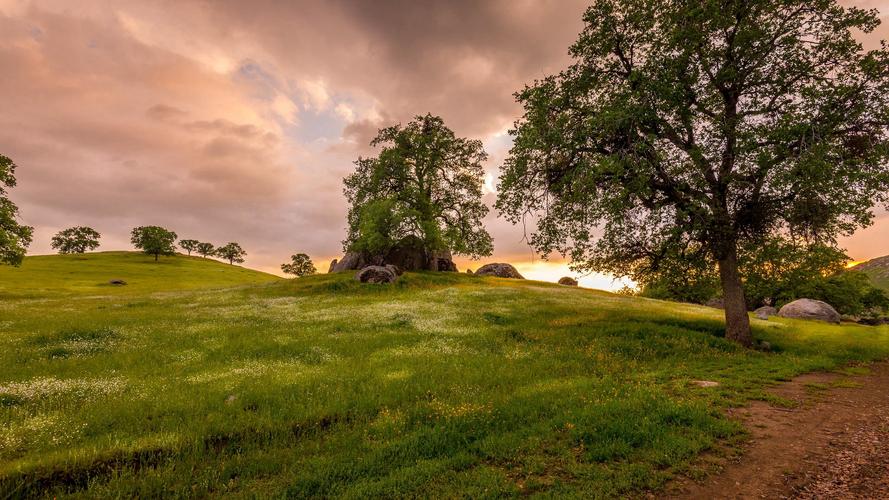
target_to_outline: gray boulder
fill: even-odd
[[[347,252],[336,264],[332,264],[331,272],[337,272],[360,269],[363,267],[364,259],[358,252]]]
[[[328,273],[330,273],[334,272],[335,269],[338,262],[338,260],[337,259],[333,259],[330,264],[329,266]]]
[[[507,263],[490,263],[492,264],[487,264],[476,270],[475,274],[477,275],[502,277],[502,278],[525,279],[515,268],[515,267]]]
[[[764,306],[759,308],[754,311],[756,318],[763,320],[767,320],[771,316],[777,315],[778,311],[775,307],[769,306]]]
[[[802,298],[784,305],[777,314],[782,317],[791,318],[813,320],[819,320],[834,323],[840,323],[841,317],[833,307],[824,302],[816,300]]]
[[[578,286],[578,282],[574,279],[570,277],[563,277],[558,280],[558,284],[568,286]]]
[[[113,279],[109,281],[109,284],[119,286],[127,285],[127,282],[121,279]]]
[[[384,254],[374,255],[355,252],[348,252],[337,262],[331,264],[331,272],[337,272],[351,270],[359,270],[369,266],[378,266],[393,265],[404,271],[420,271],[424,270],[457,272],[457,267],[449,250],[427,252],[421,240],[413,235],[404,238],[393,248]]]
[[[363,283],[381,284],[392,283],[397,279],[397,275],[393,269],[387,266],[369,266],[362,269],[356,273],[355,278],[359,281]]]

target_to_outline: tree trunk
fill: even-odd
[[[749,347],[752,343],[752,337],[750,329],[750,323],[743,288],[738,270],[737,251],[734,245],[726,256],[718,261],[720,275],[723,292],[726,327],[726,338]]]
[[[158,260],[158,255],[160,254],[156,253],[154,254],[155,260],[156,263]]]

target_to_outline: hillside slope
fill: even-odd
[[[361,285],[347,272],[216,290],[182,290],[183,283],[208,283],[204,273],[145,282],[143,294],[96,294],[96,284],[126,271],[109,267],[91,274],[82,289],[68,286],[64,296],[27,287],[50,278],[48,269],[33,262],[22,267],[0,308],[0,498],[41,496],[124,497],[242,496],[247,497],[497,497],[539,493],[552,496],[611,497],[660,487],[672,475],[687,469],[699,454],[743,434],[721,411],[764,396],[764,387],[799,373],[889,356],[889,328],[783,320],[753,321],[756,338],[770,341],[773,352],[746,350],[722,339],[721,311],[542,283],[445,273],[407,273],[394,285]],[[148,274],[129,276],[136,283],[161,276],[157,267],[131,262]],[[79,260],[52,268],[60,276],[83,273]],[[718,381],[718,387],[701,387],[695,380]],[[174,293],[158,293],[175,284]],[[178,259],[188,269],[191,259]]]
[[[215,260],[181,255],[162,257],[156,262],[153,257],[137,252],[114,251],[79,254],[32,256],[26,257],[20,267],[0,266],[0,297],[33,295],[38,296],[75,293],[80,294],[126,294],[238,286],[282,280],[276,276],[238,266],[232,266]],[[109,284],[110,280],[124,280],[128,285],[118,286]]]
[[[889,256],[884,256],[867,261],[852,268],[853,269],[868,274],[876,285],[888,291],[889,291]]]

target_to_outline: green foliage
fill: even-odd
[[[15,172],[16,166],[10,158],[0,155],[0,265],[11,265],[16,266],[20,264],[32,239],[33,227],[18,224],[19,212],[18,207],[9,199],[6,189],[15,187],[16,183]]]
[[[804,294],[810,288],[811,284],[842,273],[849,258],[843,251],[833,246],[821,244],[801,244],[785,238],[772,237],[743,249],[741,256],[741,268],[748,303],[751,308],[767,305],[781,305],[799,298],[820,298]],[[835,302],[825,300],[833,305]]]
[[[204,258],[209,257],[215,255],[216,250],[212,243],[205,242],[201,242],[196,245],[195,251]]]
[[[841,314],[860,316],[878,316],[889,311],[889,299],[885,291],[874,286],[869,277],[864,273],[856,271],[849,271],[822,277],[801,283],[792,290],[783,301],[789,301],[795,298],[804,297],[821,300],[830,304]]]
[[[188,255],[190,256],[192,252],[197,250],[200,243],[198,240],[190,239],[184,239],[179,241],[179,245],[182,249],[186,250]]]
[[[94,250],[99,247],[100,234],[92,228],[84,226],[78,226],[63,230],[54,235],[51,241],[51,247],[58,250],[59,254],[84,253],[87,251]]]
[[[516,94],[526,113],[513,130],[514,146],[502,169],[497,208],[515,223],[530,213],[539,215],[530,242],[542,255],[557,252],[570,255],[575,268],[629,275],[639,267],[658,268],[658,260],[695,244],[725,271],[723,287],[738,296],[740,284],[734,274],[736,248],[758,242],[765,236],[786,232],[800,238],[827,243],[872,221],[872,207],[889,201],[889,50],[863,51],[852,32],[871,32],[880,22],[875,12],[842,7],[834,0],[756,0],[741,2],[707,0],[700,2],[598,0],[585,12],[585,28],[570,52],[577,62],[560,74],[540,80]],[[746,331],[746,315],[732,315],[730,325]]]
[[[247,254],[237,242],[230,242],[216,249],[215,255],[225,260],[228,260],[231,265],[235,263],[242,263],[246,260],[244,258]]]
[[[773,344],[771,354],[743,349],[721,337],[722,323],[717,311],[529,281],[504,280],[451,273],[406,273],[395,287],[363,287],[349,274],[321,274],[290,281],[209,260],[176,255],[157,264],[142,253],[101,253],[26,258],[21,268],[0,267],[0,309],[4,324],[0,342],[0,497],[351,497],[643,497],[689,467],[721,441],[740,439],[742,431],[722,410],[742,405],[776,382],[806,371],[827,370],[889,356],[889,327],[838,326],[777,318],[755,325],[756,336]],[[691,380],[716,380],[721,386],[702,390]],[[110,287],[107,279],[121,277],[130,284]]]
[[[131,233],[131,242],[135,248],[142,250],[146,254],[153,255],[157,261],[159,255],[171,256],[175,254],[175,242],[177,238],[177,234],[164,228],[157,226],[144,226],[134,228]]]
[[[304,253],[299,253],[291,256],[291,263],[286,263],[281,265],[281,268],[284,273],[293,275],[297,277],[301,277],[311,275],[316,273],[316,268],[308,255]]]
[[[752,309],[764,305],[780,306],[800,298],[809,298],[828,302],[841,314],[858,315],[873,315],[885,310],[889,302],[884,292],[873,285],[864,273],[846,270],[845,265],[849,258],[842,250],[830,245],[800,243],[787,238],[771,237],[756,244],[743,247],[740,256],[740,272],[744,285],[748,307]],[[641,286],[643,296],[654,298],[687,302],[703,303],[719,294],[718,274],[711,264],[703,260],[695,260],[687,253],[678,258],[660,260],[658,270],[632,276]]]
[[[650,265],[642,265],[632,269],[630,277],[640,286],[640,296],[652,298],[702,304],[720,293],[719,277],[712,262],[705,257],[699,246],[691,246],[686,248],[672,249],[671,254],[666,254],[653,261]]]
[[[370,145],[383,147],[376,158],[360,158],[355,162],[356,171],[344,180],[344,192],[350,204],[348,219],[349,229],[344,245],[346,250],[385,253],[405,237],[414,236],[420,239],[427,251],[449,250],[456,254],[478,257],[490,255],[493,249],[491,237],[483,227],[482,220],[489,210],[481,201],[484,171],[481,164],[487,157],[480,141],[458,138],[443,122],[441,118],[428,114],[416,118],[405,126],[397,125],[380,130]]]

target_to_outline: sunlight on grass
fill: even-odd
[[[775,346],[771,353],[743,349],[723,339],[720,311],[697,306],[674,304],[548,284],[453,274],[408,273],[393,286],[361,286],[348,273],[284,280],[246,273],[222,276],[202,263],[187,278],[178,264],[154,267],[129,290],[95,294],[104,260],[132,258],[107,253],[84,262],[25,264],[20,273],[40,273],[38,281],[21,274],[3,284],[0,361],[0,495],[197,496],[231,493],[246,496],[489,496],[536,493],[591,497],[623,495],[657,487],[716,443],[740,437],[741,429],[720,410],[753,399],[768,399],[767,386],[811,370],[843,370],[848,377],[865,372],[845,364],[889,357],[889,329],[775,319],[754,322],[755,335]],[[696,387],[692,380],[719,381],[715,388]]]

